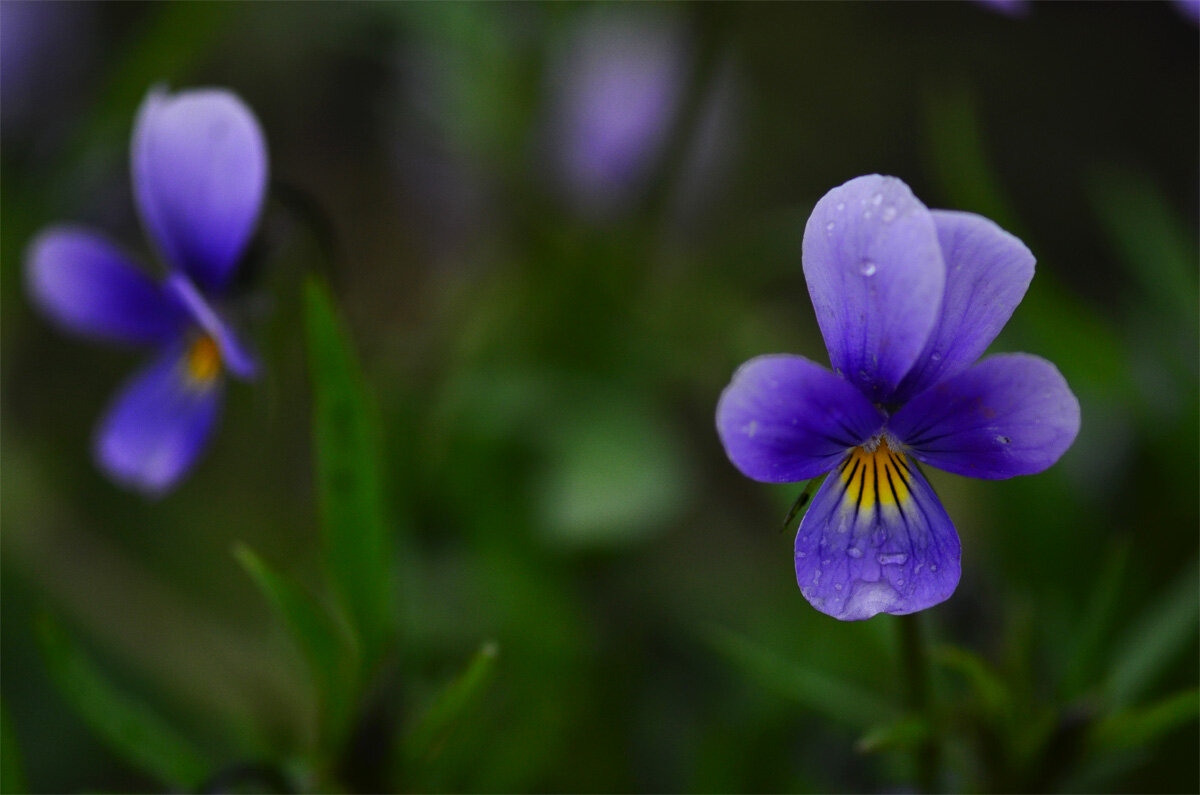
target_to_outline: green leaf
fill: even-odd
[[[498,646],[493,642],[486,642],[476,653],[463,672],[438,695],[429,707],[401,740],[401,752],[398,756],[408,765],[427,764],[439,754],[456,726],[478,705],[493,677],[498,654]]]
[[[1172,731],[1186,724],[1200,719],[1200,688],[1191,688],[1172,695],[1150,706],[1131,709],[1106,717],[1095,726],[1089,739],[1093,748],[1099,751],[1112,751],[1145,747]]]
[[[15,733],[7,710],[0,704],[0,794],[28,792],[22,758]]]
[[[781,657],[774,652],[738,634],[715,627],[707,635],[712,646],[752,680],[766,688],[832,720],[860,731],[871,729],[883,721],[899,717],[898,708],[883,697]]]
[[[375,408],[368,397],[359,367],[326,288],[314,278],[306,284],[306,327],[313,398],[313,422],[317,481],[322,522],[322,556],[335,592],[361,641],[364,665],[375,663],[394,632],[396,622],[393,575],[394,553],[384,515],[380,448],[381,430]]]
[[[248,547],[239,544],[234,547],[234,555],[276,610],[308,665],[321,709],[321,740],[331,748],[339,746],[349,726],[355,699],[358,693],[358,650],[353,637],[311,594],[294,582],[273,570]]]
[[[932,657],[936,663],[958,673],[966,682],[986,714],[996,717],[1006,714],[1012,707],[1012,698],[1008,687],[987,662],[972,652],[952,645],[943,645],[934,650]]]
[[[75,644],[62,627],[45,614],[38,623],[38,640],[52,679],[59,691],[103,742],[115,753],[132,765],[159,780],[176,788],[194,789],[210,775],[210,766],[200,751],[148,707],[116,689]]]
[[[930,725],[923,716],[910,714],[890,723],[882,724],[870,730],[857,741],[855,748],[860,753],[871,753],[888,750],[913,750],[921,747],[930,736]]]
[[[1196,593],[1200,588],[1200,562],[1194,561],[1161,599],[1142,615],[1115,650],[1109,669],[1110,673],[1105,691],[1112,705],[1116,707],[1126,706],[1145,693],[1185,649],[1193,648],[1200,608]]]

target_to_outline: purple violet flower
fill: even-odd
[[[25,277],[31,299],[64,329],[86,336],[156,349],[154,359],[122,388],[97,428],[93,449],[98,464],[117,482],[149,494],[164,494],[190,470],[211,437],[220,409],[225,371],[243,380],[255,377],[258,365],[210,300],[223,296],[255,228],[264,198],[268,165],[265,139],[253,114],[236,95],[221,89],[189,90],[172,95],[155,88],[144,101],[136,118],[131,147],[132,175],[136,203],[146,231],[169,268],[169,275],[161,281],[151,278],[103,235],[78,227],[56,226],[45,230],[28,246]]]
[[[765,482],[797,482],[829,473],[798,528],[794,563],[801,592],[816,609],[842,620],[862,620],[883,612],[905,615],[947,600],[959,582],[961,550],[955,528],[915,461],[974,478],[1000,479],[1044,471],[1070,447],[1080,427],[1080,405],[1053,364],[1029,354],[1000,354],[975,362],[1013,313],[1032,279],[1035,259],[1022,242],[987,219],[970,213],[928,210],[900,179],[872,175],[856,178],[826,194],[813,209],[803,240],[803,268],[813,304],[835,373],[797,355],[767,355],[750,360],[737,371],[717,406],[717,429],[730,460],[747,476]]]

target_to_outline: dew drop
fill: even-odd
[[[938,566],[935,564],[930,564],[930,570],[931,572],[935,572],[938,570]]]
[[[835,583],[833,588],[837,591],[841,591],[843,589],[843,585],[840,583]]]
[[[868,277],[874,275],[877,270],[876,264],[871,261],[867,260],[860,263],[859,269],[861,274]]]
[[[878,562],[882,565],[899,565],[904,564],[907,560],[909,556],[905,553],[896,553],[892,554],[881,554],[877,556]]]
[[[847,555],[853,558],[857,559],[862,557],[863,553],[861,549],[855,547],[851,547],[847,549]]]
[[[798,551],[797,553],[796,551],[796,558],[799,559],[805,558],[808,554],[802,551]]]
[[[1007,445],[1011,442],[1010,438],[1004,435],[998,435],[995,437],[995,441],[1003,445]]]
[[[885,222],[889,223],[894,220],[897,214],[896,208],[891,206],[883,208],[881,215],[881,219]]]
[[[931,353],[930,358],[933,361],[940,361],[942,358],[942,354],[935,352]]]
[[[836,206],[836,210],[840,212],[840,211],[844,211],[845,207],[845,203],[843,202],[839,202]]]
[[[883,197],[881,193],[876,193],[872,198],[872,202],[876,207],[882,203]]]
[[[868,211],[864,211],[863,216],[864,219],[870,219],[872,214],[869,210]]]
[[[826,224],[826,232],[833,232],[835,228],[835,223],[831,221]]]
[[[903,586],[904,584],[904,580],[902,579],[897,579],[896,583],[898,587],[899,586]]]

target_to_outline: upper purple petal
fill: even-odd
[[[1017,238],[986,218],[970,213],[946,211],[932,211],[946,268],[946,283],[940,316],[921,354],[891,400],[901,403],[939,381],[961,371],[975,362],[1004,326],[1023,297],[1033,276],[1035,260],[1028,248]]]
[[[1080,406],[1056,366],[1039,357],[1026,354],[995,355],[917,395],[889,420],[889,431],[910,448],[913,456],[933,466],[962,475],[992,480],[1040,472],[1055,463],[1074,441],[1080,426]]]
[[[234,375],[244,379],[253,379],[258,373],[258,359],[242,344],[233,330],[209,303],[190,280],[183,273],[173,273],[166,281],[165,287],[187,311],[198,326],[215,341],[219,349],[223,365]]]
[[[266,144],[255,116],[236,95],[221,89],[190,90],[171,95],[156,89],[147,96],[138,114],[132,141],[132,167],[135,196],[145,226],[164,256],[208,290],[219,290],[228,283],[257,223],[266,188],[268,167]]]
[[[754,358],[740,367],[720,398],[717,409],[717,430],[731,462],[748,477],[767,482],[794,482],[812,478],[830,470],[851,448],[867,440],[881,429],[885,416],[851,384],[803,357],[792,355],[770,355]]]
[[[803,267],[813,306],[835,370],[861,389],[872,402],[886,402],[917,359],[938,319],[945,281],[945,268],[932,215],[900,179],[872,175],[856,178],[829,192],[817,203],[806,227],[803,243]]]
[[[53,227],[41,233],[29,246],[26,257],[25,278],[30,297],[39,308],[62,326],[76,333],[120,342],[144,344],[164,341],[179,332],[186,318],[182,308],[164,290],[163,286],[140,270],[115,246],[98,234],[75,227]]]
[[[856,450],[825,480],[799,526],[795,544],[796,579],[803,595],[816,609],[841,620],[862,620],[880,613],[905,614],[928,608],[947,599],[957,587],[961,570],[961,547],[955,528],[929,484],[905,455],[882,446],[871,452]]]
[[[197,383],[190,375],[182,346],[171,346],[166,352],[137,374],[122,389],[99,424],[93,449],[98,463],[116,482],[148,494],[161,494],[173,487],[191,468],[207,445],[219,414],[223,389],[220,378]]]

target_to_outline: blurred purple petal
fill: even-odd
[[[1055,463],[1074,441],[1080,426],[1080,408],[1077,400],[1054,365],[1039,357],[1026,354],[995,355],[921,393],[899,410],[889,421],[889,430],[908,447],[917,459],[955,474],[988,479],[999,479],[1040,472]]]
[[[240,341],[230,326],[212,307],[191,281],[182,273],[174,273],[166,281],[166,287],[187,311],[195,322],[217,343],[223,365],[235,375],[244,379],[252,379],[258,374],[258,360]]]
[[[132,146],[133,184],[139,210],[149,233],[167,259],[208,290],[219,290],[228,283],[256,226],[266,187],[268,166],[265,139],[253,114],[236,95],[221,89],[199,89],[169,95],[159,89],[151,92],[143,103],[135,127]]]
[[[550,73],[557,77],[551,101],[556,115],[551,122],[551,144],[558,168],[573,197],[592,213],[605,214],[636,190],[655,158],[660,154],[671,123],[677,111],[685,78],[685,49],[682,29],[667,15],[657,16],[641,10],[601,17],[568,38]]]
[[[803,268],[815,312],[835,370],[861,389],[871,402],[885,402],[920,355],[937,319],[945,284],[945,268],[932,215],[900,179],[871,174],[850,181],[826,194],[816,205],[806,227],[803,243]]]
[[[959,582],[961,550],[957,533],[935,493],[911,461],[883,444],[871,453],[857,448],[823,483],[800,525],[795,544],[796,576],[803,595],[819,610],[841,620],[862,620],[880,613],[905,614],[928,608],[949,598]]]
[[[885,417],[850,383],[803,357],[791,355],[771,355],[754,358],[740,367],[722,395],[717,408],[717,429],[730,460],[747,476],[765,482],[797,482],[828,472],[849,449],[866,441],[882,427]]]
[[[974,0],[980,5],[984,6],[1004,15],[1012,17],[1022,17],[1027,16],[1030,11],[1032,3],[1027,0]]]
[[[61,326],[76,333],[119,342],[145,344],[162,342],[179,333],[187,317],[176,301],[166,293],[163,286],[138,269],[122,252],[100,235],[80,228],[61,226],[48,229],[35,238],[27,250],[25,272],[27,288],[34,303]]]
[[[969,213],[934,210],[933,215],[946,268],[946,282],[940,317],[921,354],[892,399],[896,402],[903,402],[937,382],[960,372],[975,362],[1004,326],[1023,297],[1034,274],[1034,256],[1023,243],[988,219]]]
[[[161,494],[173,487],[192,467],[206,447],[219,414],[223,389],[221,378],[197,379],[190,373],[186,350],[179,346],[173,346],[150,365],[138,373],[121,389],[98,427],[94,447],[97,463],[117,482],[147,494]]]
[[[1200,0],[1174,0],[1174,4],[1180,13],[1193,23],[1200,24]]]

